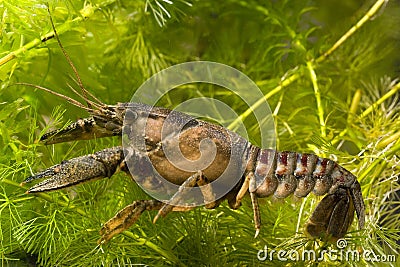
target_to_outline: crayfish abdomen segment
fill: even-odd
[[[312,191],[316,195],[322,195],[327,194],[317,207],[306,226],[306,232],[313,237],[327,236],[335,238],[340,238],[346,233],[353,219],[355,210],[357,214],[360,228],[363,228],[365,217],[365,210],[360,185],[354,175],[333,161],[325,158],[320,158],[312,154],[304,154],[292,152],[280,152],[269,149],[261,149],[258,154],[254,169],[254,174],[255,178],[258,182],[262,181],[256,189],[250,192],[254,192],[256,197],[260,198],[269,196],[273,194],[275,198],[283,198],[288,196],[293,193],[297,197],[304,197]]]
[[[320,158],[313,154],[306,154],[285,151],[281,152],[269,149],[263,149],[259,152],[255,166],[255,176],[258,181],[263,180],[255,192],[258,197],[266,197],[273,194],[278,198],[284,198],[288,196],[292,193],[297,197],[304,197],[312,191],[317,195],[323,195],[327,193],[334,193],[338,186],[349,186],[357,180],[353,175],[333,161],[325,158]]]

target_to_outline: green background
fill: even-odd
[[[178,63],[196,60],[206,60],[224,63],[241,71],[254,80],[267,98],[275,117],[278,149],[314,153],[320,156],[332,158],[359,177],[366,205],[366,227],[360,232],[355,222],[346,236],[347,248],[360,251],[371,250],[378,255],[398,255],[399,243],[398,181],[400,173],[399,70],[400,7],[397,1],[298,1],[164,1],[158,0],[136,1],[111,1],[49,1],[49,7],[62,44],[76,68],[86,89],[107,104],[129,101],[136,88],[152,75],[165,68]],[[302,227],[321,198],[311,194],[306,199],[279,201],[261,198],[262,228],[259,237],[254,239],[251,204],[247,198],[240,209],[233,211],[224,204],[214,210],[199,209],[186,213],[174,213],[152,225],[153,212],[143,214],[137,224],[105,245],[97,246],[100,227],[120,209],[138,199],[148,199],[147,195],[124,174],[63,190],[35,196],[25,194],[26,188],[18,184],[33,173],[67,159],[119,144],[118,137],[45,146],[35,141],[46,132],[87,115],[85,111],[73,106],[63,99],[33,88],[14,84],[19,81],[39,85],[81,101],[67,86],[80,90],[74,73],[55,39],[40,41],[53,30],[44,1],[0,1],[0,134],[0,255],[4,266],[122,266],[131,264],[199,266],[264,265],[288,266],[345,264],[358,266],[368,264],[364,261],[339,261],[326,256],[320,261],[259,261],[256,253],[267,245],[269,249],[294,251],[336,249],[336,245],[309,239],[304,235]],[[207,96],[219,99],[231,107],[240,115],[250,108],[229,92],[209,85],[195,84],[177,89],[165,96],[158,104],[169,109],[192,97]],[[251,115],[244,120],[251,142],[258,145],[256,121]],[[378,9],[368,12],[374,4],[382,4]],[[345,33],[358,23],[351,35]],[[340,38],[344,41],[334,45]]]

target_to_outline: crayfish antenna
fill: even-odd
[[[54,34],[53,36],[55,37],[68,63],[72,69],[77,79],[75,80],[78,84],[82,92],[82,94],[78,92],[69,85],[68,86],[71,91],[81,98],[86,102],[86,106],[80,102],[72,98],[62,94],[53,91],[47,88],[41,86],[28,83],[20,82],[13,84],[16,85],[22,85],[32,87],[52,94],[62,98],[66,100],[71,104],[92,113],[96,110],[95,109],[101,110],[107,106],[90,92],[86,90],[78,73],[76,68],[68,54],[64,48],[60,40],[52,18],[51,13],[49,7],[46,8],[49,14],[50,20]],[[88,95],[89,95],[93,100],[88,99]],[[48,37],[45,41],[53,37]]]
[[[68,54],[62,44],[60,40],[53,21],[49,7],[47,7],[47,11],[48,11],[55,38],[56,38],[57,42],[63,53],[68,63],[72,69],[77,79],[77,82],[82,92],[82,94],[79,93],[70,86],[69,87],[74,93],[85,101],[89,109],[92,109],[92,106],[95,106],[97,108],[105,107],[106,105],[91,93],[85,89],[85,88],[76,68]],[[92,101],[88,98],[88,94],[92,99],[93,97],[94,101]]]
[[[47,88],[41,86],[28,83],[20,82],[12,84],[15,85],[20,85],[32,87],[38,89],[52,94],[62,98],[66,100],[71,104],[78,107],[86,110],[90,112],[94,111],[93,110],[92,108],[88,107],[87,107],[80,102],[74,99],[62,94],[58,93]]]

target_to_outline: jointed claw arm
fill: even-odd
[[[46,177],[51,177],[37,184],[29,189],[27,193],[35,193],[56,190],[78,184],[91,180],[103,178],[112,176],[119,168],[124,159],[124,156],[122,147],[114,147],[99,151],[93,154],[79,157],[64,161],[45,170],[27,178],[22,184],[28,183],[34,180]]]

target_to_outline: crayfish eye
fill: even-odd
[[[125,123],[129,123],[135,121],[138,117],[138,116],[137,112],[134,111],[130,109],[128,109],[127,111],[126,109],[125,118]]]

